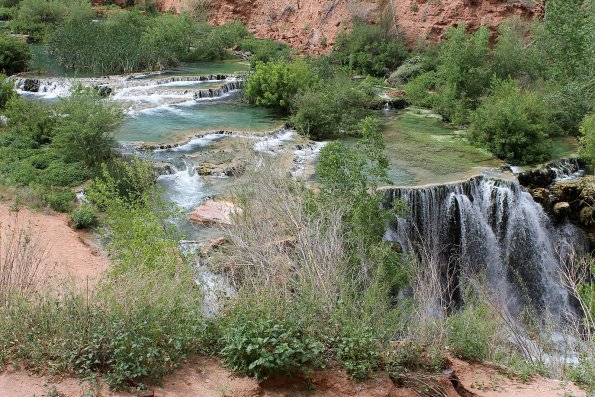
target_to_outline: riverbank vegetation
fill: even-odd
[[[114,155],[112,148],[116,145],[111,132],[124,116],[120,109],[102,99],[96,91],[91,89],[76,89],[70,97],[51,104],[35,101],[27,101],[17,96],[5,82],[10,93],[5,101],[3,113],[9,121],[7,126],[0,134],[0,173],[5,184],[16,185],[26,189],[56,210],[64,212],[72,208],[74,197],[72,189],[97,175],[101,164],[110,160]]]

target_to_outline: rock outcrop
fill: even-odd
[[[233,216],[242,214],[242,210],[233,203],[228,201],[220,200],[208,200],[194,209],[190,215],[190,221],[202,224],[212,225],[213,224],[224,224],[228,225],[233,224]]]
[[[543,8],[540,2],[530,2],[526,0],[447,0],[439,1],[417,0],[336,0],[328,1],[306,0],[285,1],[277,0],[211,0],[210,23],[219,24],[241,20],[260,38],[267,38],[282,41],[294,48],[310,54],[317,54],[327,52],[335,42],[338,33],[350,29],[353,18],[359,18],[374,23],[379,22],[381,18],[389,18],[390,23],[397,23],[409,44],[413,45],[420,39],[426,38],[431,41],[441,40],[448,27],[465,23],[472,31],[486,25],[493,33],[502,21],[514,15],[530,19],[543,14]],[[191,0],[156,0],[162,11],[180,11],[190,9],[195,2]],[[124,5],[134,1],[128,0],[115,0],[116,4]],[[106,0],[94,0],[94,4],[104,4]]]

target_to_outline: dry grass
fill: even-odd
[[[285,172],[276,168],[266,160],[261,159],[261,165],[257,171],[247,174],[232,195],[232,200],[240,205],[243,211],[238,217],[236,225],[225,228],[228,244],[214,262],[220,269],[231,275],[237,286],[246,285],[264,287],[275,286],[289,294],[299,285],[307,284],[316,289],[326,301],[333,302],[337,292],[340,269],[345,262],[341,226],[344,209],[337,205],[332,208],[325,208],[324,217],[313,215],[312,211],[320,210],[319,204],[309,199],[302,185],[289,179]]]
[[[18,293],[24,294],[32,288],[36,279],[41,265],[47,253],[48,249],[47,245],[37,239],[32,233],[31,225],[22,225],[19,216],[18,207],[11,209],[11,216],[8,224],[4,224],[0,223],[0,298],[4,303],[7,293],[13,294]]]

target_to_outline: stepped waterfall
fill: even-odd
[[[404,215],[396,218],[389,226],[386,238],[400,244],[405,253],[423,255],[434,266],[438,267],[444,295],[439,303],[444,307],[455,308],[463,303],[464,297],[459,284],[465,276],[480,275],[486,280],[491,292],[497,295],[514,316],[524,304],[531,304],[539,313],[551,315],[561,320],[576,312],[572,300],[560,281],[559,266],[573,251],[579,255],[587,252],[589,243],[584,231],[569,223],[557,224],[552,223],[542,207],[522,188],[517,180],[503,180],[479,176],[463,182],[438,186],[388,189],[386,193],[389,206],[397,199],[402,199],[410,210]]]

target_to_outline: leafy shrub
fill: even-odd
[[[300,89],[305,89],[314,83],[314,77],[307,63],[302,60],[298,59],[291,62],[282,60],[265,63],[259,62],[256,66],[255,72],[248,77],[245,90],[247,96],[250,101],[260,106],[276,107],[285,109],[289,108],[292,99]]]
[[[340,336],[330,339],[330,343],[334,346],[334,351],[339,362],[346,370],[349,376],[356,380],[364,379],[370,376],[374,370],[378,369],[381,349],[378,339],[371,329],[361,325],[359,326],[344,327]]]
[[[40,171],[37,180],[37,182],[44,186],[73,187],[81,184],[93,176],[93,174],[85,164],[77,162],[73,163],[66,163],[60,160],[56,160],[51,162],[47,168]]]
[[[163,200],[161,192],[154,184],[155,174],[150,165],[135,157],[131,162],[124,163],[120,174],[110,174],[108,166],[104,165],[102,175],[94,180],[87,192],[89,200],[104,212],[103,227],[101,231],[108,241],[107,248],[117,265],[112,268],[113,272],[118,274],[132,269],[154,271],[152,270],[175,271],[180,263],[184,263],[184,257],[178,249],[179,240],[182,238],[171,220],[175,215],[175,211]],[[116,175],[123,175],[127,180],[120,182]],[[129,187],[130,191],[120,191]],[[150,168],[150,181],[147,177]]]
[[[72,209],[74,205],[75,195],[73,192],[67,190],[53,189],[50,191],[45,191],[42,195],[43,200],[54,210],[58,212],[68,212]]]
[[[251,52],[252,54],[250,61],[251,66],[254,67],[260,62],[265,63],[289,59],[291,51],[289,47],[284,43],[274,41],[265,39],[247,38],[240,43],[240,47],[242,50]]]
[[[13,18],[16,12],[16,9],[14,8],[0,7],[0,20],[9,20]]]
[[[399,376],[406,371],[423,371],[431,373],[438,373],[444,368],[446,361],[443,353],[438,350],[436,346],[423,346],[415,341],[405,341],[398,345],[390,355],[389,367],[392,376]]]
[[[465,360],[476,361],[486,360],[490,357],[491,349],[490,343],[492,342],[497,331],[497,328],[490,319],[491,315],[485,306],[472,304],[467,306],[466,308],[450,316],[447,321],[448,331],[448,339],[449,347],[455,356]]]
[[[498,157],[510,161],[529,163],[546,160],[550,155],[549,151],[550,141],[546,132],[548,125],[547,114],[540,99],[530,92],[522,91],[513,80],[500,81],[495,80],[492,87],[492,93],[471,116],[471,123],[469,131],[469,137],[471,141],[489,150]]]
[[[0,110],[4,109],[9,100],[15,96],[16,94],[13,88],[13,83],[4,76],[6,75],[0,74]],[[0,146],[4,146],[1,143]]]
[[[436,72],[427,72],[415,77],[404,86],[404,91],[408,102],[415,106],[426,107],[432,107],[432,96],[428,91],[436,85]]]
[[[10,22],[11,29],[17,32],[30,35],[32,39],[37,40],[43,39],[46,33],[66,19],[69,15],[84,16],[86,21],[90,20],[94,14],[91,8],[91,4],[82,1],[74,0],[22,0],[19,5],[15,18]]]
[[[388,83],[398,87],[408,82],[425,71],[423,62],[421,56],[417,55],[408,59],[393,72],[390,75],[387,80]]]
[[[70,213],[70,217],[73,223],[73,226],[77,229],[85,229],[93,227],[97,224],[97,215],[95,210],[92,206],[88,205],[83,205],[76,208]]]
[[[314,339],[302,333],[298,324],[291,323],[286,320],[280,320],[258,318],[232,323],[228,323],[223,336],[225,346],[220,353],[224,360],[224,365],[235,372],[253,377],[259,380],[264,380],[277,375],[295,375],[317,362],[323,349],[323,345]]]
[[[349,33],[342,33],[337,36],[333,54],[340,64],[348,65],[350,69],[356,72],[381,77],[388,75],[390,71],[394,70],[407,58],[408,54],[403,41],[395,35],[389,33],[385,27],[381,25],[371,25],[361,21],[356,21]]]
[[[15,74],[26,70],[28,69],[31,57],[31,52],[27,44],[21,40],[8,36],[0,34],[0,71],[8,75]]]
[[[235,22],[214,27],[206,24],[199,25],[198,38],[188,59],[206,61],[211,60],[224,59],[227,55],[227,49],[240,45],[243,40],[251,36],[251,34],[243,23],[236,21]]]
[[[300,91],[294,98],[291,105],[292,115],[290,120],[293,126],[301,133],[315,139],[325,139],[335,137],[342,134],[358,134],[357,123],[370,112],[365,109],[372,107],[377,97],[371,90],[367,90],[361,83],[355,82],[345,75],[338,75],[329,81],[322,81],[310,88]]]
[[[579,357],[578,363],[573,366],[569,366],[567,370],[567,376],[574,382],[586,389],[590,393],[595,393],[595,357],[592,352],[594,351],[591,348],[591,353],[587,352]],[[589,342],[593,345],[593,340]]]

